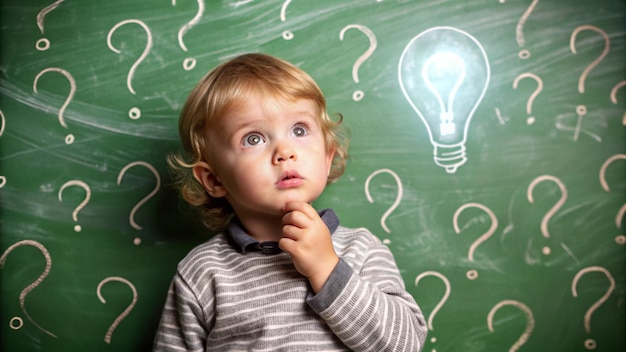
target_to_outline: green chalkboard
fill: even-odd
[[[248,52],[263,52],[289,60],[311,74],[328,97],[329,113],[341,112],[352,136],[347,173],[315,202],[317,207],[334,207],[344,226],[368,228],[387,244],[395,256],[408,290],[422,307],[431,330],[424,351],[624,351],[626,347],[626,115],[626,5],[625,1],[472,0],[315,0],[184,0],[140,1],[4,0],[0,5],[0,253],[0,350],[5,351],[149,351],[175,265],[190,249],[210,237],[173,191],[164,156],[178,148],[177,117],[188,92],[207,71],[229,58]]]

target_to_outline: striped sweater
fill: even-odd
[[[228,233],[220,234],[195,248],[180,262],[171,284],[154,343],[154,351],[421,351],[426,335],[426,325],[422,312],[405,288],[392,254],[367,228],[352,229],[341,226],[331,229],[334,248],[340,260],[321,291],[314,295],[306,279],[296,271],[287,252],[269,256],[260,252],[247,252],[236,247]]]

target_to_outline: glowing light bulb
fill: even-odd
[[[430,141],[433,146],[434,162],[445,169],[449,173],[453,173],[467,161],[465,146],[469,124],[474,113],[484,96],[490,79],[490,69],[486,54],[481,44],[473,37],[464,31],[451,27],[434,27],[415,36],[407,45],[402,53],[398,68],[398,79],[404,96],[424,123],[428,131]]]

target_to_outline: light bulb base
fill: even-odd
[[[455,173],[460,166],[464,164],[467,160],[466,153],[466,149],[464,144],[447,145],[438,144],[434,144],[434,148],[433,152],[434,158],[434,162],[439,166],[444,168],[447,173]]]

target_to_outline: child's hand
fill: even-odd
[[[305,202],[288,202],[283,209],[285,213],[282,220],[283,224],[282,237],[278,244],[280,248],[291,255],[296,270],[308,279],[315,293],[319,292],[337,264],[339,259],[335,252],[332,242],[331,235],[326,225],[312,206]]]

